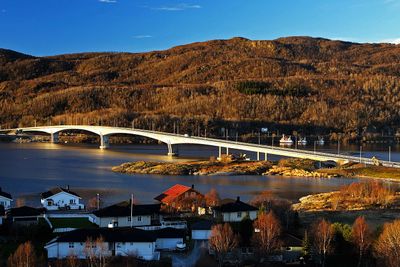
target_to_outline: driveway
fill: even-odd
[[[190,267],[195,266],[196,263],[204,252],[208,250],[208,241],[204,240],[205,241],[200,241],[196,240],[194,244],[193,249],[187,254],[179,254],[175,253],[171,255],[172,262],[172,266],[175,267]]]

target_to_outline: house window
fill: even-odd
[[[74,200],[73,202],[73,199],[70,199],[70,204],[73,204]]]
[[[74,243],[73,242],[69,242],[69,248],[74,248]]]
[[[191,192],[191,196],[194,197],[196,196],[196,192]]]
[[[48,206],[52,206],[52,201],[48,200],[47,203]]]
[[[237,218],[241,218],[242,216],[242,212],[237,212]]]
[[[139,221],[141,221],[142,218],[140,217],[142,216],[138,216],[137,219]]]
[[[131,222],[131,217],[129,216],[127,220],[129,221],[127,222]]]

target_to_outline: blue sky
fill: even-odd
[[[182,44],[213,39],[226,39],[238,36],[254,39],[273,39],[284,36],[303,35],[361,42],[400,42],[400,0],[192,0],[188,1],[162,0],[0,0],[0,47],[11,49],[34,55],[50,55],[66,53],[96,51],[115,51],[138,52],[164,49]]]

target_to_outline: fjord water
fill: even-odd
[[[179,146],[179,158],[168,158],[166,146],[160,145],[113,145],[110,149],[100,150],[97,145],[73,145],[42,143],[28,143],[24,144],[10,143],[0,143],[0,185],[4,191],[11,193],[15,200],[19,198],[26,204],[36,206],[40,205],[40,193],[56,186],[65,186],[69,185],[71,189],[82,195],[86,200],[99,194],[105,203],[109,204],[117,201],[129,199],[130,194],[134,194],[136,200],[141,203],[153,203],[153,198],[169,187],[177,183],[188,185],[194,184],[199,191],[205,193],[215,187],[223,198],[234,198],[239,195],[244,200],[249,200],[256,194],[262,191],[267,190],[274,192],[277,196],[295,201],[302,196],[314,193],[332,191],[343,185],[356,181],[355,179],[337,178],[328,179],[257,176],[171,176],[127,174],[113,173],[111,167],[125,162],[142,160],[149,161],[165,161],[176,162],[191,159],[207,158],[218,153],[216,148],[200,146]],[[369,157],[376,156],[381,159],[388,159],[387,145],[363,147],[363,156]],[[400,153],[393,147],[391,157],[393,161],[400,161]],[[357,156],[358,146],[343,147],[343,151],[352,151]],[[336,151],[333,144],[332,147],[324,146],[324,150]],[[255,155],[250,153],[249,156],[254,159]]]

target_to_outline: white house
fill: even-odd
[[[57,258],[61,259],[73,255],[81,259],[85,259],[89,254],[100,256],[134,256],[141,259],[148,260],[159,260],[160,253],[155,250],[175,250],[178,242],[184,242],[184,231],[179,229],[167,228],[154,231],[148,231],[135,228],[126,227],[124,228],[110,228],[82,229],[74,230],[52,240],[46,244],[45,249],[47,250],[49,258]],[[102,244],[98,241],[101,236],[103,240]]]
[[[202,220],[204,221],[199,221],[193,224],[192,224],[191,228],[192,240],[209,240],[209,239],[211,235],[211,229],[214,223],[212,221],[206,220]]]
[[[56,258],[60,259],[68,257],[70,255],[74,255],[80,259],[85,259],[89,254],[108,256],[134,256],[141,259],[148,260],[159,260],[159,253],[155,251],[156,245],[156,238],[153,232],[132,228],[99,228],[97,229],[80,229],[69,232],[59,237],[56,237],[44,246],[48,253],[48,258]],[[101,237],[103,241],[102,243],[96,242]]]
[[[41,194],[41,202],[42,206],[48,210],[55,210],[64,209],[79,210],[84,209],[84,205],[80,203],[81,197],[77,194],[69,190],[69,185],[67,188],[63,188],[59,187],[55,188]]]
[[[3,192],[1,186],[0,188],[0,206],[3,206],[5,210],[6,209],[12,208],[11,207],[11,202],[12,200],[13,202],[12,197],[9,193]]]
[[[229,203],[221,205],[221,206],[214,208],[214,217],[216,218],[220,218],[225,222],[239,222],[245,218],[247,217],[252,220],[256,220],[257,216],[258,209],[255,207],[241,201],[240,202],[240,197],[237,197],[237,201]]]
[[[160,209],[161,205],[159,204],[135,205],[134,203],[131,207],[131,201],[126,201],[98,210],[93,212],[94,222],[96,224],[100,227],[108,227],[110,224],[114,227],[127,227],[134,226],[132,227],[143,226],[149,226],[153,224],[160,224]]]

